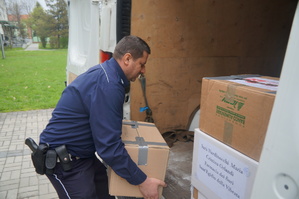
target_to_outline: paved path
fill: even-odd
[[[39,45],[38,43],[32,43],[24,50],[26,51],[30,51],[39,50],[38,44]]]
[[[51,51],[54,49],[39,49],[39,44],[37,43],[31,43],[30,46],[29,44],[25,50],[26,51],[37,51],[35,50],[44,51]]]
[[[56,193],[46,176],[39,175],[35,173],[31,160],[30,153],[30,149],[24,144],[24,140],[28,137],[31,137],[37,141],[38,136],[45,126],[50,118],[53,109],[47,109],[45,110],[37,110],[20,112],[0,113],[0,199],[50,199],[58,198]]]

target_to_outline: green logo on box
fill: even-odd
[[[217,106],[216,109],[216,113],[236,123],[243,125],[245,125],[245,121],[246,117],[243,115],[236,113],[232,111],[219,106]]]
[[[238,111],[243,107],[244,103],[236,100],[228,100],[224,97],[222,100],[222,101],[231,105],[235,108],[237,108]]]

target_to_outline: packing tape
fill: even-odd
[[[146,142],[143,137],[135,137],[136,141],[123,141],[123,143],[128,144],[137,144],[138,146],[138,165],[147,165],[148,159],[148,145],[154,145],[165,146],[169,146],[165,143],[153,142]]]
[[[224,97],[227,102],[233,103],[235,99],[236,91],[236,89],[239,87],[243,87],[247,85],[245,85],[236,83],[232,83],[228,85],[226,95],[225,93],[225,97]]]
[[[138,165],[147,165],[148,155],[148,146],[143,137],[135,137],[136,141],[139,146],[138,155]]]
[[[146,126],[155,127],[155,124],[151,123],[140,123],[136,121],[123,121],[123,125],[129,125],[133,128],[138,128],[138,126]]]
[[[228,102],[233,103],[234,101],[236,89],[238,84],[229,84],[227,88],[227,91],[225,95],[225,100]]]
[[[165,143],[151,142],[146,142],[143,137],[138,136],[134,138],[137,141],[123,141],[123,143],[128,144],[137,144],[138,146],[138,165],[147,165],[148,159],[148,145],[154,145],[165,146],[169,146]],[[140,126],[144,126],[155,127],[155,124],[151,123],[140,123],[136,121],[123,121],[123,125],[128,125],[135,129],[136,129]]]
[[[224,127],[223,142],[226,144],[231,144],[232,142],[233,128],[233,124],[226,121],[224,121]]]

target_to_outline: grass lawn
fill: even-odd
[[[54,108],[65,86],[66,75],[66,71],[67,49],[59,50],[37,51],[25,51],[22,49],[10,49],[5,51],[6,58],[4,59],[0,58],[0,112],[23,111],[28,110]]]

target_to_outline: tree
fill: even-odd
[[[30,15],[30,14],[36,5],[36,0],[28,0],[30,1],[26,0],[22,0],[21,3],[22,1],[22,8],[24,13],[28,15]]]
[[[27,26],[31,27],[35,34],[40,37],[42,45],[45,49],[47,43],[46,40],[51,34],[51,23],[52,17],[45,12],[41,5],[37,2],[35,7],[31,13],[28,19],[27,21],[26,19]]]
[[[48,8],[49,8],[48,13],[52,18],[50,25],[51,24],[52,25],[51,32],[51,40],[56,44],[57,48],[60,48],[61,46],[61,39],[64,38],[68,38],[68,22],[67,9],[67,5],[64,0],[46,0],[46,4]]]
[[[8,0],[10,1],[6,1],[7,9],[8,14],[11,15],[11,20],[15,22],[16,22],[16,26],[18,27],[20,36],[21,38],[25,39],[27,35],[26,28],[26,27],[23,22],[23,17],[21,16],[28,15],[30,13],[33,7],[33,2],[34,4],[35,0],[28,1],[24,0]]]

